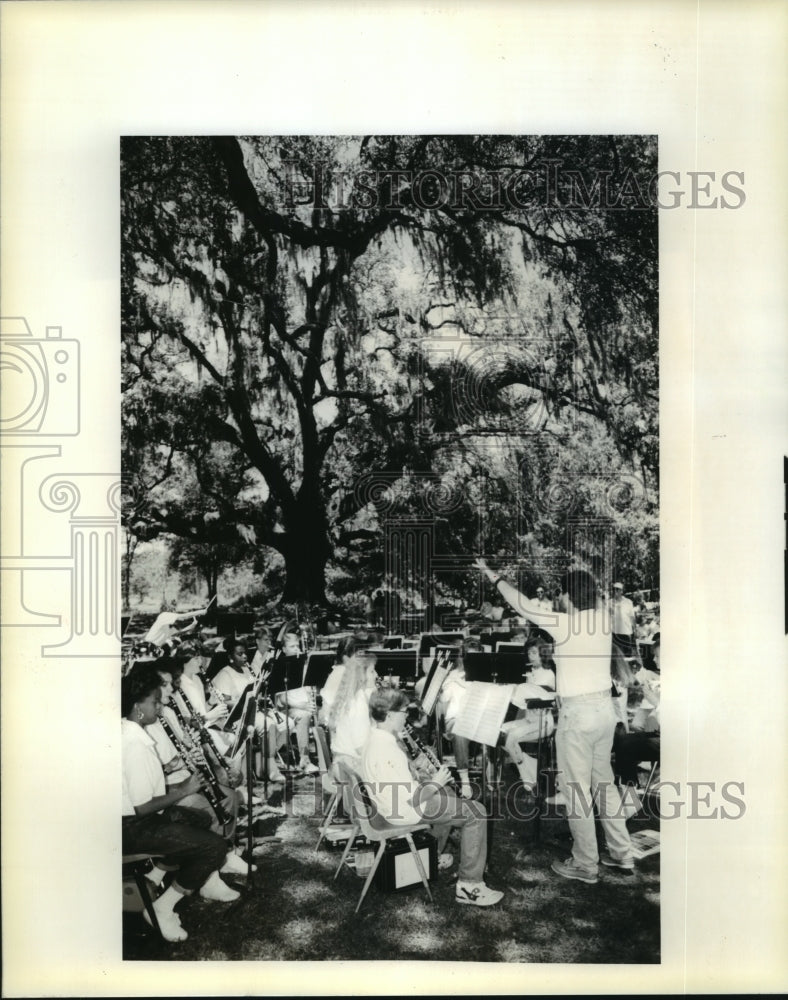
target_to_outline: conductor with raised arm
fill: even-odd
[[[558,875],[592,884],[597,883],[599,861],[592,801],[596,802],[609,853],[601,858],[602,864],[627,870],[634,869],[633,852],[611,766],[611,753],[616,722],[611,693],[610,667],[612,640],[606,619],[608,611],[599,607],[596,582],[589,570],[577,569],[568,571],[563,581],[560,612],[547,613],[492,570],[480,557],[475,564],[495,586],[501,596],[516,612],[552,635],[555,643],[556,687],[560,707],[556,738],[556,751],[561,787],[569,803],[568,819],[573,841],[572,855],[567,861],[553,861],[552,870]]]

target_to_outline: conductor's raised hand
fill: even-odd
[[[474,566],[480,570],[484,572],[488,572],[488,567],[486,561],[481,557],[477,557],[474,562]]]

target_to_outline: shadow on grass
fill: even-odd
[[[555,858],[569,856],[570,842],[565,818],[542,819],[537,839],[534,824],[506,818],[493,822],[487,881],[507,893],[499,905],[485,910],[454,904],[455,869],[439,875],[432,887],[435,902],[431,905],[420,884],[398,893],[384,893],[372,887],[358,916],[353,913],[364,881],[347,867],[333,880],[341,850],[324,845],[315,855],[319,819],[307,804],[314,801],[314,778],[296,780],[285,818],[270,818],[255,827],[257,835],[276,833],[283,843],[266,845],[249,889],[242,878],[233,883],[243,894],[239,901],[228,906],[191,896],[180,904],[179,913],[190,938],[177,946],[158,941],[137,914],[124,914],[123,956],[127,960],[418,960],[468,962],[658,963],[660,956],[659,854],[639,862],[635,876],[604,868],[595,886],[556,877],[548,868]],[[656,825],[635,820],[629,826]],[[458,845],[448,846],[458,856]]]

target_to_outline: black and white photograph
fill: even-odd
[[[785,664],[786,106],[784,6],[775,2],[563,0],[265,2],[0,0],[0,500],[3,996],[481,995],[778,992],[785,986]]]
[[[123,855],[130,858],[125,957],[184,959],[414,959],[507,962],[647,963],[660,961],[659,854],[660,692],[657,141],[655,136],[368,136],[124,137],[121,144],[123,660]],[[181,851],[203,849],[208,829],[221,858],[180,876]],[[248,739],[235,707],[250,689],[255,702]]]

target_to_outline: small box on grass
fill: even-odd
[[[418,869],[414,858],[405,839],[399,838],[388,842],[374,879],[375,885],[381,890],[387,892],[399,890],[422,884]],[[429,881],[433,881],[437,874],[437,843],[434,837],[425,831],[420,831],[413,834],[413,839]]]

